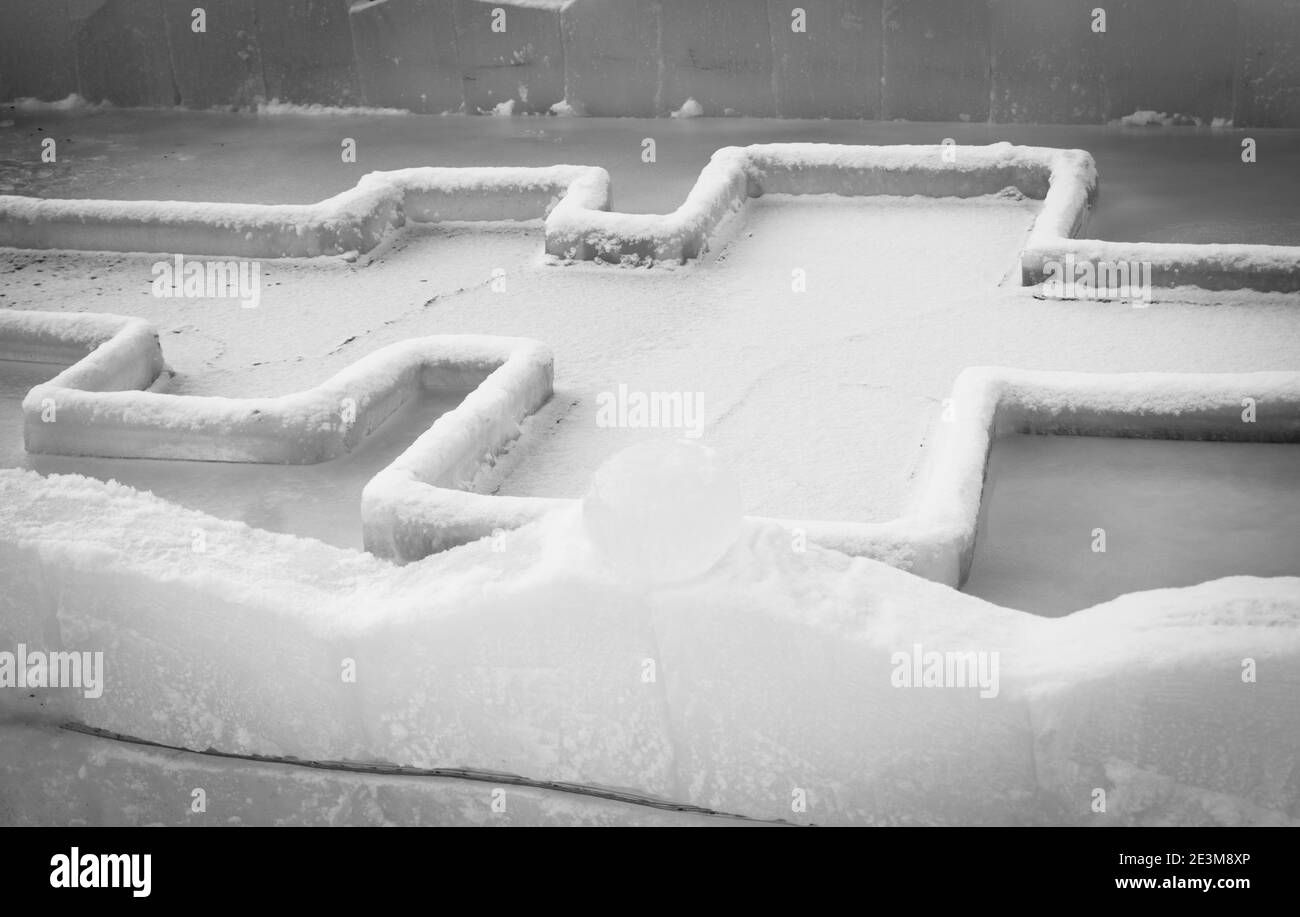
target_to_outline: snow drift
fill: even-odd
[[[503,551],[486,539],[397,569],[372,557],[214,519],[121,487],[80,478],[0,471],[0,566],[8,587],[0,601],[2,643],[105,652],[105,689],[98,701],[61,689],[1,693],[0,760],[24,760],[14,724],[78,723],[183,748],[487,770],[640,792],[738,814],[824,824],[991,824],[1294,823],[1300,810],[1296,773],[1300,739],[1294,697],[1300,686],[1300,580],[1239,578],[1130,596],[1056,620],[997,607],[869,560],[818,549],[794,552],[783,529],[751,520],[719,562],[702,575],[672,585],[634,585],[603,561],[579,512],[564,510],[509,535]],[[970,687],[902,687],[895,678],[899,655],[917,651],[983,654],[999,661],[1000,677],[992,697]],[[208,550],[193,552],[189,533],[206,530]],[[1243,659],[1258,663],[1258,683],[1242,680]],[[1105,815],[1091,809],[1098,787],[1109,794]],[[20,815],[30,800],[9,799]]]

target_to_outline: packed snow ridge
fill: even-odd
[[[206,516],[116,484],[69,476],[0,470],[0,566],[16,571],[2,624],[11,640],[62,652],[94,647],[113,660],[108,690],[92,701],[75,689],[0,692],[0,720],[34,726],[72,722],[187,749],[493,771],[596,786],[628,788],[663,799],[758,817],[827,824],[990,824],[1297,823],[1295,691],[1300,682],[1300,579],[1243,577],[1131,595],[1055,620],[1002,608],[875,562],[817,548],[794,551],[784,528],[752,519],[736,524],[708,456],[691,446],[668,473],[635,457],[603,472],[595,515],[572,507],[508,535],[503,551],[490,538],[398,569],[367,555]],[[943,691],[911,674],[934,652],[973,662]],[[621,574],[624,550],[656,550],[656,581],[630,581]],[[661,548],[697,520],[704,523],[686,555]],[[1267,677],[1243,686],[1242,659],[1256,660]],[[350,685],[339,678],[339,659],[352,660],[363,675]],[[1092,809],[1097,786],[1108,790],[1107,814]],[[194,529],[208,533],[204,553],[190,548]],[[808,794],[805,812],[790,806],[796,787]],[[707,512],[689,505],[702,492],[714,494]],[[82,779],[73,800],[106,784]],[[723,554],[702,574],[691,568],[721,549]]]
[[[1285,291],[1300,290],[1300,246],[1121,243],[1079,239],[1099,190],[1095,162],[1086,151],[995,144],[987,146],[929,145],[867,146],[795,143],[724,147],[714,154],[683,203],[670,214],[635,214],[610,212],[610,177],[603,168],[565,165],[541,168],[418,168],[368,173],[353,189],[311,205],[71,200],[0,196],[0,244],[18,247],[164,252],[257,258],[306,257],[370,251],[407,222],[545,220],[545,252],[560,259],[642,263],[687,261],[704,255],[721,224],[761,194],[917,195],[970,197],[998,193],[1011,186],[1044,203],[1020,259],[1023,284],[1042,283],[1051,265],[1069,256],[1094,263],[1150,263],[1152,284]]]

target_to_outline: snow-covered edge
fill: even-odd
[[[1033,285],[1045,280],[1045,264],[1073,253],[1076,261],[1151,262],[1154,285],[1291,292],[1300,290],[1300,246],[1105,242],[1079,239],[1098,193],[1098,175],[1093,157],[1081,150],[1018,146],[1003,142],[986,146],[929,145],[863,146],[805,143],[769,144],[721,148],[714,154],[680,207],[668,214],[610,213],[610,178],[604,168],[575,166],[525,167],[416,168],[366,174],[355,188],[313,205],[281,205],[41,199],[0,195],[0,246],[136,251],[274,258],[367,252],[408,221],[533,219],[545,217],[546,253],[563,259],[623,262],[687,261],[707,252],[712,234],[726,218],[763,193],[808,194],[970,196],[995,193],[1011,185],[1044,202],[1021,257],[1022,284]]]
[[[152,252],[255,258],[310,257],[371,251],[407,222],[529,220],[541,218],[562,198],[571,205],[596,210],[608,208],[609,176],[603,168],[559,165],[548,167],[418,168],[368,173],[351,189],[314,204],[263,204],[163,201],[62,200],[0,195],[0,245],[20,248]]]
[[[275,398],[231,398],[176,395],[147,391],[165,367],[156,331],[144,320],[104,314],[0,310],[0,359],[72,365],[49,381],[31,389],[23,402],[25,444],[28,452],[64,455],[300,464],[326,461],[348,453],[421,389],[473,389],[457,407],[445,414],[369,484],[363,500],[363,524],[367,542],[382,556],[392,556],[382,547],[399,539],[384,526],[402,526],[406,492],[434,486],[442,524],[450,531],[481,530],[491,519],[458,519],[457,511],[477,509],[456,499],[457,490],[519,435],[521,421],[547,401],[552,394],[553,358],[547,347],[529,339],[470,335],[445,335],[410,339],[373,352],[311,389]]]
[[[989,453],[997,436],[1014,433],[1250,442],[1300,442],[1300,372],[1264,372],[1229,374],[1124,373],[1110,374],[1023,370],[999,367],[971,367],[960,372],[948,401],[949,410],[933,429],[917,493],[908,513],[898,520],[878,525],[809,524],[809,537],[847,553],[879,556],[882,549],[902,558],[911,571],[957,587],[965,581],[970,569]]]
[[[1014,432],[1221,441],[1300,442],[1300,373],[1188,374],[1147,373],[1096,374],[977,367],[965,369],[954,382],[949,419],[939,421],[929,439],[928,460],[909,510],[900,518],[880,524],[758,518],[805,534],[811,542],[854,556],[869,557],[952,587],[961,586],[970,571],[989,451],[998,435]],[[398,472],[399,460],[370,482],[365,500],[382,493],[396,519],[386,521],[381,530],[397,539],[380,545],[367,534],[367,547],[385,556],[404,562],[532,522],[559,507],[574,504],[576,500],[529,497],[499,497],[456,491]],[[1246,398],[1254,399],[1255,421],[1243,421]]]

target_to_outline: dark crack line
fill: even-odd
[[[267,764],[276,764],[318,770],[397,777],[452,779],[527,787],[602,799],[659,810],[723,818],[758,824],[794,826],[783,819],[768,819],[722,811],[686,803],[681,803],[637,792],[584,784],[536,779],[514,774],[473,768],[452,768],[446,767],[424,768],[393,764],[301,759],[288,756],[246,754],[223,751],[211,748],[199,750],[158,742],[72,722],[60,724],[61,729],[102,739],[200,756]]]

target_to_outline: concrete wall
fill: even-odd
[[[400,108],[422,113],[439,113],[460,108],[464,96],[458,60],[455,21],[452,0],[388,0],[388,2],[353,8],[350,18],[353,43],[364,99],[370,106]]]
[[[1300,0],[227,0],[208,4],[207,32],[198,35],[190,29],[190,11],[201,0],[6,0],[0,7],[0,98],[62,98],[75,90],[91,100],[143,106],[242,107],[264,98],[307,104],[394,106],[419,112],[486,111],[513,99],[515,112],[543,113],[561,99],[594,116],[663,116],[693,97],[708,115],[1064,123],[1102,123],[1142,108],[1236,121],[1237,126],[1300,127]],[[1093,9],[1106,10],[1105,32],[1094,29]]]

